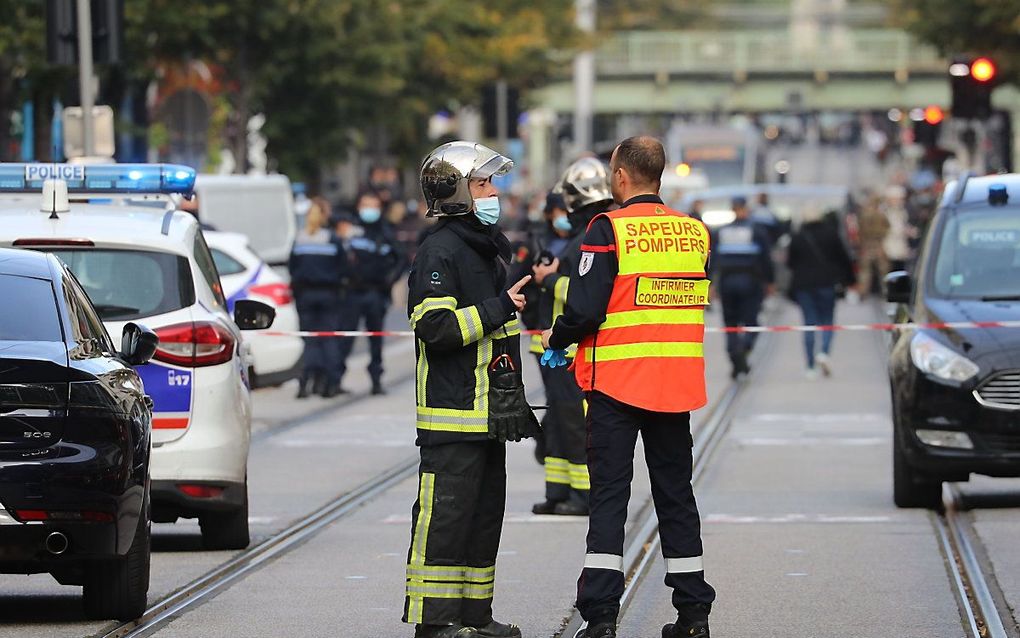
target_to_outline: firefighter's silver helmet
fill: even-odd
[[[481,144],[465,141],[454,141],[439,146],[426,156],[422,163],[420,171],[420,184],[428,209],[427,216],[450,216],[467,214],[473,210],[473,200],[469,188],[469,179],[486,179],[509,172],[513,167],[512,160]]]
[[[568,212],[574,212],[589,205],[613,200],[608,167],[605,163],[593,157],[585,157],[575,161],[565,170],[558,186],[564,197]]]

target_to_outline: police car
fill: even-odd
[[[943,481],[967,481],[972,473],[1001,477],[1020,477],[1020,329],[1001,327],[929,328],[908,326],[894,333],[889,365],[894,425],[893,492],[898,507],[940,507]],[[925,324],[1001,322],[1020,318],[1020,174],[965,178],[949,184],[939,208],[930,223],[914,273],[895,272],[886,277],[888,300],[897,304],[897,323]]]
[[[69,266],[88,293],[110,334],[120,334],[127,322],[142,322],[156,332],[160,342],[151,362],[136,368],[153,403],[151,482],[152,520],[160,523],[198,517],[205,547],[212,549],[244,548],[249,543],[247,473],[251,418],[247,350],[239,328],[266,329],[273,321],[273,309],[250,299],[238,303],[232,320],[212,256],[195,217],[175,209],[170,194],[191,196],[196,174],[191,168],[169,165],[87,165],[0,164],[0,245],[52,252]]]
[[[236,300],[253,299],[275,307],[276,317],[273,326],[274,331],[290,332],[299,330],[299,320],[293,295],[288,282],[250,249],[248,236],[237,233],[205,231],[205,236],[221,279],[229,311],[233,310]],[[246,339],[250,342],[253,362],[251,373],[252,388],[278,385],[298,376],[305,342],[298,336],[269,336],[253,331]]]

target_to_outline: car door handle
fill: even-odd
[[[145,394],[147,395],[143,395],[143,402],[147,408],[151,411],[154,405],[153,399],[149,395]]]

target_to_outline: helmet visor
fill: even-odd
[[[479,158],[480,163],[477,168],[471,170],[470,179],[488,179],[494,176],[507,174],[514,166],[513,161],[508,158],[497,153],[493,153],[493,156],[487,159],[483,158]]]

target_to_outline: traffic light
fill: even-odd
[[[962,58],[954,60],[949,69],[952,94],[952,115],[957,118],[986,120],[991,116],[991,94],[997,84],[997,66],[991,59],[984,57]]]
[[[929,105],[920,113],[921,117],[916,118],[912,117],[914,121],[914,139],[917,144],[929,149],[937,147],[939,139],[941,124],[944,119],[944,114],[942,109],[935,105]]]
[[[74,65],[78,63],[78,54],[77,41],[78,33],[76,0],[47,0],[46,9],[47,44],[47,58],[50,63],[60,65]],[[90,0],[92,33],[93,59],[95,63],[117,63],[121,59],[123,36],[123,0]]]

